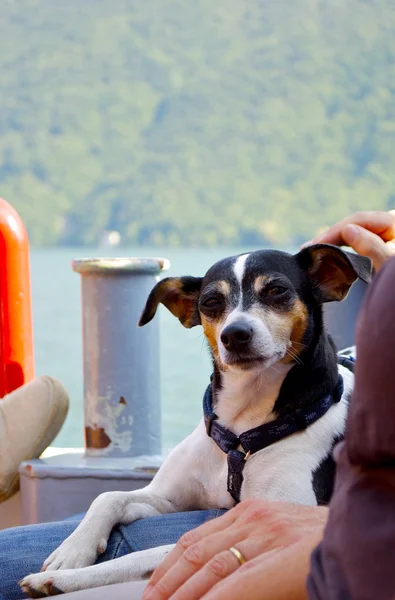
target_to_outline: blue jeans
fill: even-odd
[[[7,529],[0,532],[0,600],[18,600],[23,596],[17,583],[20,579],[28,574],[40,571],[43,562],[77,526],[79,522],[79,519]],[[102,562],[117,558],[129,553],[163,545],[174,543],[186,532],[225,512],[218,510],[209,510],[178,513],[142,519],[138,520],[127,526],[118,526],[112,531],[106,551],[99,558],[97,562]]]

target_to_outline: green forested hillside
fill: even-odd
[[[393,0],[138,0],[1,0],[0,15],[0,193],[21,212],[34,244],[94,244],[104,229],[118,229],[127,243],[212,245],[216,244],[300,242],[320,227],[358,208],[395,207],[395,4]]]

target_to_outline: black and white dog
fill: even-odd
[[[186,510],[231,507],[240,500],[251,497],[313,505],[328,503],[331,494],[335,469],[331,456],[334,443],[343,436],[353,376],[349,370],[338,365],[335,347],[323,326],[322,303],[343,300],[357,277],[366,282],[370,281],[371,267],[370,259],[347,253],[331,245],[315,245],[293,255],[278,251],[263,250],[225,259],[212,266],[204,277],[167,278],[157,284],[150,294],[139,323],[143,326],[154,317],[159,303],[164,304],[187,328],[202,325],[211,350],[214,366],[213,379],[204,396],[204,417],[192,434],[173,450],[151,483],[144,489],[128,492],[111,492],[103,494],[94,501],[80,525],[45,562],[42,573],[27,576],[19,584],[32,598],[143,578],[159,564],[171,547],[156,548],[92,566],[98,555],[104,551],[112,528],[119,523],[127,524],[139,518]]]

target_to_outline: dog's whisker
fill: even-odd
[[[292,347],[288,349],[287,352],[290,356],[294,356],[296,358],[294,359],[299,358],[298,351],[299,353],[300,349],[293,349]]]
[[[287,353],[295,362],[301,366],[305,365],[304,364],[302,360],[294,353],[293,353],[291,349],[287,349]]]
[[[288,355],[298,364],[302,366],[303,366],[304,363],[303,362],[297,355],[292,353],[288,351]]]
[[[197,334],[195,338],[194,339],[204,338],[205,340],[205,337],[204,332],[200,332],[202,333]]]
[[[268,367],[276,372],[276,373],[280,374],[280,371],[273,366],[275,365],[270,365],[270,367]],[[263,376],[262,378],[262,383],[263,381]]]
[[[299,358],[295,356],[294,358],[295,362],[301,366],[305,366],[304,365],[303,361]]]
[[[306,348],[309,346],[300,342],[294,341],[292,341],[292,346],[296,345],[301,347]]]

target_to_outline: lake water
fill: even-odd
[[[63,447],[83,446],[83,399],[80,288],[80,276],[71,270],[72,259],[90,256],[163,256],[171,261],[170,275],[201,275],[216,261],[224,257],[250,250],[249,248],[183,249],[133,248],[89,250],[83,248],[58,248],[54,249],[32,249],[31,257],[36,374],[46,374],[59,378],[68,389],[71,399],[71,408],[65,424],[53,445]],[[201,400],[211,372],[211,364],[201,328],[186,329],[162,306],[159,311],[161,344],[160,352],[161,366],[162,434],[164,450],[170,449],[194,428],[201,416]]]

